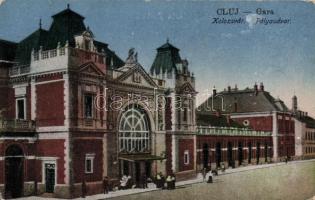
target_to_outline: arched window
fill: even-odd
[[[150,152],[150,129],[149,124],[148,117],[145,111],[140,107],[136,105],[132,105],[131,107],[126,108],[124,112],[121,117],[119,125],[119,152],[126,153],[141,153]]]

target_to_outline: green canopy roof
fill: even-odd
[[[181,57],[180,57],[179,53],[179,49],[175,47],[172,45],[167,41],[165,44],[158,48],[157,49],[157,53],[154,61],[152,65],[150,70],[151,74],[155,74],[159,75],[161,73],[171,73],[174,69],[176,73],[177,71],[176,64],[182,63]]]

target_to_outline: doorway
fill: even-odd
[[[216,143],[216,166],[217,168],[220,167],[221,159],[221,143]]]
[[[204,143],[203,146],[203,167],[204,169],[208,169],[209,157],[209,147],[207,143]]]
[[[252,144],[250,141],[248,144],[248,164],[251,164],[252,154]]]
[[[46,188],[45,188],[47,193],[53,193],[54,191],[55,184],[56,182],[55,178],[56,174],[55,170],[56,168],[56,164],[54,163],[46,163],[44,164],[45,174],[45,184]]]
[[[243,147],[241,142],[239,142],[238,145],[238,158],[239,166],[242,165],[243,157]]]
[[[234,167],[233,164],[232,151],[233,151],[232,148],[232,143],[230,142],[228,142],[228,166]]]
[[[7,148],[7,149],[5,153],[5,196],[8,198],[17,198],[22,196],[23,194],[23,174],[24,172],[23,167],[24,159],[23,150],[17,145],[12,145]]]
[[[264,148],[265,162],[268,162],[268,145],[266,142]]]
[[[259,164],[260,154],[260,144],[261,143],[257,142],[256,153],[256,164]]]

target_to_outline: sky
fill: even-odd
[[[39,28],[39,19],[42,19],[42,27],[49,30],[52,20],[51,16],[66,8],[68,2],[71,9],[85,16],[85,24],[90,27],[96,39],[104,42],[124,60],[127,56],[129,49],[133,47],[138,53],[138,59],[145,69],[149,69],[153,62],[156,52],[156,48],[165,43],[167,39],[175,46],[179,48],[181,57],[188,59],[190,71],[194,72],[196,78],[197,100],[198,105],[205,100],[214,86],[220,91],[230,85],[234,87],[236,83],[239,89],[252,88],[255,83],[263,82],[266,90],[270,92],[274,97],[283,100],[290,109],[291,99],[294,94],[298,97],[298,107],[315,117],[315,28],[314,24],[315,14],[315,4],[310,2],[294,1],[270,1],[266,2],[260,1],[255,2],[243,1],[204,1],[200,0],[188,1],[121,0],[5,0],[0,0],[0,38],[18,42]],[[289,19],[289,24],[255,24],[257,18],[278,19]],[[241,24],[218,24],[212,23],[214,18],[238,19],[240,17],[246,21]],[[218,15],[217,10],[221,8],[238,8],[240,12],[236,15]],[[258,15],[255,10],[259,8],[266,10],[272,10],[273,15]]]

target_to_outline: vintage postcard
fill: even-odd
[[[315,200],[315,0],[301,1],[220,1],[196,0],[0,0],[0,199],[108,199],[121,200],[158,199],[205,200]]]

